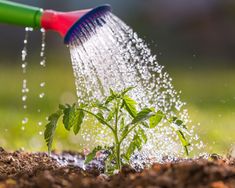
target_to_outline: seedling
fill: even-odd
[[[49,153],[50,153],[55,132],[59,118],[63,115],[63,120],[64,128],[69,131],[73,129],[74,135],[78,134],[84,121],[84,116],[92,116],[100,122],[104,126],[110,130],[114,139],[114,144],[110,147],[104,146],[106,147],[97,146],[86,156],[85,163],[88,163],[95,158],[97,152],[103,151],[107,151],[108,155],[105,161],[107,173],[111,173],[115,170],[120,170],[124,164],[130,164],[130,159],[134,152],[141,150],[142,146],[146,143],[148,139],[145,130],[154,128],[165,118],[169,123],[178,126],[175,130],[184,148],[187,155],[188,155],[188,148],[189,144],[186,139],[181,129],[186,129],[186,128],[182,121],[175,117],[168,119],[161,110],[156,111],[154,108],[144,108],[137,112],[137,103],[130,97],[126,94],[134,87],[129,87],[118,93],[110,89],[110,95],[101,101],[92,102],[88,104],[59,105],[59,109],[56,112],[49,116],[49,122],[46,127],[44,135],[48,148]],[[130,138],[130,134],[133,135],[127,147],[123,149],[122,145],[125,139]]]

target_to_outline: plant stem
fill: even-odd
[[[118,118],[119,110],[120,102],[118,99],[117,102],[115,112],[116,112],[115,115],[115,133],[114,137],[115,135],[116,148],[116,152],[117,166],[119,170],[121,170],[121,166],[120,155],[120,144],[118,136]]]

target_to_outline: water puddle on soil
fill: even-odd
[[[69,46],[76,86],[78,99],[78,103],[88,102],[97,99],[101,99],[109,94],[109,87],[116,91],[120,91],[131,86],[136,86],[129,94],[133,98],[140,104],[139,108],[146,106],[152,106],[165,112],[168,117],[177,116],[187,124],[191,123],[187,111],[184,107],[185,103],[181,101],[179,93],[174,88],[172,84],[172,79],[164,69],[165,68],[156,61],[156,56],[152,54],[148,46],[133,30],[117,17],[111,13],[106,13],[98,22],[103,23],[101,28],[96,22],[88,21],[78,34],[74,33],[75,39],[70,42]],[[135,154],[133,160],[141,164],[148,159],[153,158],[155,162],[160,162],[164,156],[168,156],[168,158],[173,160],[176,157],[180,157],[184,156],[184,150],[181,146],[174,129],[174,125],[170,126],[163,126],[168,122],[164,121],[154,129],[145,129],[148,136],[148,141],[141,151]],[[90,129],[83,126],[81,134],[84,140],[89,141],[84,145],[80,145],[83,147],[98,145],[110,145],[112,142],[109,137],[109,132],[107,132],[100,126],[93,124],[95,131],[99,134],[94,137],[91,133]],[[203,142],[197,141],[198,137],[194,130],[194,126],[190,126],[187,131],[183,130],[189,139],[190,144],[189,152],[196,148],[200,150],[203,146]],[[122,149],[125,149],[128,143],[123,143]],[[92,140],[92,144],[88,145],[90,140]]]

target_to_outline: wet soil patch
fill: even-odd
[[[0,188],[11,188],[20,187],[25,188],[29,187],[58,188],[66,187],[70,188],[75,187],[88,188],[92,187],[96,188],[103,187],[111,188],[115,187],[132,188],[185,188],[183,187],[192,188],[202,188],[206,187],[215,188],[235,188],[235,160],[231,159],[226,159],[215,156],[211,157],[210,160],[200,159],[195,159],[179,160],[175,162],[160,164],[155,164],[150,168],[137,173],[134,170],[127,166],[123,168],[121,173],[109,177],[103,174],[102,173],[103,169],[99,167],[100,161],[94,161],[94,163],[85,168],[82,167],[82,161],[85,157],[80,154],[75,152],[65,152],[59,155],[54,154],[54,158],[50,157],[45,153],[29,153],[17,151],[10,153],[1,148],[0,149]],[[60,158],[60,163],[58,163],[58,158]]]

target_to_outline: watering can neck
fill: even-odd
[[[88,10],[83,10],[68,12],[60,12],[52,10],[44,10],[41,17],[41,27],[42,27],[47,30],[53,30],[57,32],[63,37],[64,37],[67,32],[72,25],[80,18],[90,10],[91,9],[86,9]]]
[[[55,31],[64,37],[67,32],[72,25],[85,14],[91,9],[74,11],[70,12],[60,12],[52,10],[44,10],[40,8],[35,7],[21,4],[4,0],[0,0],[0,23],[4,23],[22,26],[25,27],[39,28],[43,28],[47,30],[51,30]]]
[[[36,28],[40,28],[41,24],[41,18],[43,11],[43,9],[31,6],[19,4],[19,3],[12,2],[4,0],[0,0],[0,22],[3,23],[11,24],[28,27]]]

